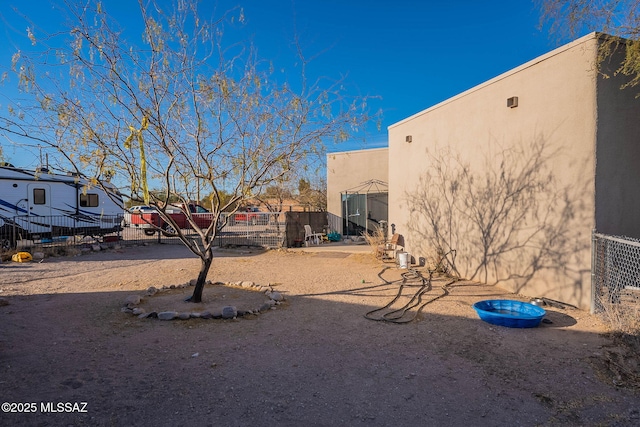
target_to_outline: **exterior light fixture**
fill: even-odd
[[[405,139],[405,140],[407,143],[411,143],[412,141],[412,137],[411,135],[407,135]]]
[[[512,108],[514,108],[518,106],[518,97],[511,97],[507,99],[507,107]]]

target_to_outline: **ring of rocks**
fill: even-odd
[[[263,293],[265,296],[265,302],[255,309],[241,310],[235,306],[229,305],[222,306],[218,309],[200,312],[192,311],[179,312],[177,311],[148,311],[138,306],[147,298],[151,298],[154,296],[170,290],[181,289],[189,287],[194,287],[196,283],[196,279],[192,279],[189,283],[177,285],[163,286],[159,288],[152,286],[147,289],[143,295],[131,295],[127,297],[121,310],[122,312],[131,314],[141,319],[150,318],[156,318],[160,320],[185,320],[193,318],[208,319],[233,319],[250,315],[257,315],[265,312],[269,310],[275,310],[277,306],[285,302],[284,295],[280,292],[274,290],[271,285],[265,286],[246,281],[227,283],[206,281],[206,285],[217,285],[233,287],[238,287],[250,291]]]

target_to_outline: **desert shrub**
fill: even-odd
[[[613,341],[612,345],[605,348],[602,359],[598,361],[599,372],[606,380],[619,387],[634,389],[640,389],[640,307],[636,304],[613,302],[602,302],[603,311],[600,316],[609,330],[609,335]]]
[[[379,245],[386,243],[386,237],[382,228],[381,227],[377,227],[372,234],[367,234],[366,232],[363,236],[368,245],[373,249],[371,250],[376,251]]]
[[[455,251],[445,252],[443,248],[437,247],[426,254],[426,264],[429,270],[435,273],[451,277],[460,277],[455,267]]]
[[[601,317],[608,326],[612,332],[631,335],[640,336],[640,305],[626,302],[615,302],[601,301],[602,310]]]

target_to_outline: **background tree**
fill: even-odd
[[[71,23],[68,30],[50,34],[40,34],[36,27],[30,27],[27,35],[33,43],[33,50],[16,52],[13,58],[13,70],[25,97],[9,107],[0,124],[5,131],[39,140],[55,148],[59,152],[58,168],[71,168],[92,178],[96,186],[112,175],[124,194],[132,200],[157,207],[161,217],[176,230],[175,234],[202,262],[192,300],[198,303],[213,259],[213,241],[227,220],[223,212],[235,209],[270,185],[276,184],[309,154],[321,151],[325,141],[343,140],[367,119],[357,99],[348,99],[342,92],[342,82],[323,79],[307,80],[307,62],[298,49],[301,76],[296,82],[278,82],[271,72],[272,64],[260,60],[251,45],[239,44],[223,45],[224,25],[243,20],[242,9],[234,10],[212,22],[199,13],[197,0],[174,1],[175,10],[164,10],[160,2],[139,0],[137,12],[127,11],[130,20],[136,13],[143,28],[142,37],[124,29],[108,15],[102,3],[90,0],[81,3],[64,2]],[[163,200],[178,200],[183,203],[198,199],[200,194],[208,194],[207,201],[212,211],[212,223],[206,228],[199,228],[187,210],[187,219],[199,239],[188,239],[167,214]],[[151,186],[162,189],[162,194],[148,190]]]
[[[232,200],[233,195],[228,193],[223,190],[219,190],[217,195],[210,194],[206,196],[201,198],[199,202],[201,206],[208,210],[212,210],[211,200],[220,200],[221,206],[227,206],[227,211],[234,211],[238,209],[237,203],[230,203],[231,198]]]
[[[617,37],[603,39],[599,54],[600,64],[609,57],[612,52],[618,49],[624,50],[624,58],[621,66],[613,71],[628,76],[630,81],[624,86],[637,86],[640,82],[640,0],[538,0],[542,15],[542,21],[550,24],[551,32],[564,37],[568,36],[573,37],[585,32],[595,31],[607,33]],[[625,43],[620,43],[619,37],[626,39]]]
[[[313,183],[310,179],[300,179],[298,183],[298,203],[306,209],[317,211],[325,211],[327,206],[326,181],[327,180],[317,175]]]
[[[309,180],[304,178],[300,178],[298,182],[298,192],[301,196],[302,195],[311,191],[311,184]]]
[[[266,207],[269,212],[282,212],[285,207],[285,203],[292,203],[293,197],[290,181],[287,179],[283,179],[278,184],[267,187],[264,192],[256,198],[262,205]]]

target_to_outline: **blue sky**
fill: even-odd
[[[379,97],[368,102],[373,111],[382,110],[383,116],[380,131],[372,125],[365,136],[344,144],[329,147],[330,152],[386,146],[388,126],[524,63],[557,47],[557,40],[539,27],[539,12],[532,0],[504,0],[484,2],[469,0],[418,1],[414,0],[383,1],[379,0],[248,0],[244,1],[208,0],[203,13],[228,10],[235,6],[243,7],[245,20],[244,25],[227,26],[224,37],[252,39],[261,57],[273,61],[276,69],[283,73],[295,66],[292,41],[297,33],[306,55],[314,58],[310,65],[313,74],[337,78],[345,75],[347,91],[355,94]],[[26,33],[27,23],[10,10],[12,2],[22,12],[50,30],[57,27],[56,11],[49,0],[25,1],[4,0],[0,6],[2,18],[0,36],[0,68],[7,68],[21,35]],[[124,25],[134,26],[132,0],[104,0],[105,8],[119,18]],[[6,157],[18,166],[33,166],[37,152],[12,149],[2,140]],[[12,92],[9,87],[0,88],[6,96]]]
[[[288,55],[288,42],[297,32],[305,49],[312,54],[321,53],[310,65],[315,71],[329,76],[346,75],[349,90],[362,95],[379,96],[379,100],[369,101],[373,111],[379,108],[384,112],[381,130],[370,129],[365,141],[359,140],[329,148],[336,150],[386,145],[388,126],[524,63],[557,47],[557,40],[539,28],[539,12],[533,1],[507,0],[483,2],[468,0],[419,1],[411,0],[384,1],[380,0],[360,1],[331,0],[319,1],[250,1],[243,5],[247,24],[246,29],[255,36],[255,41],[264,56],[275,59]]]

